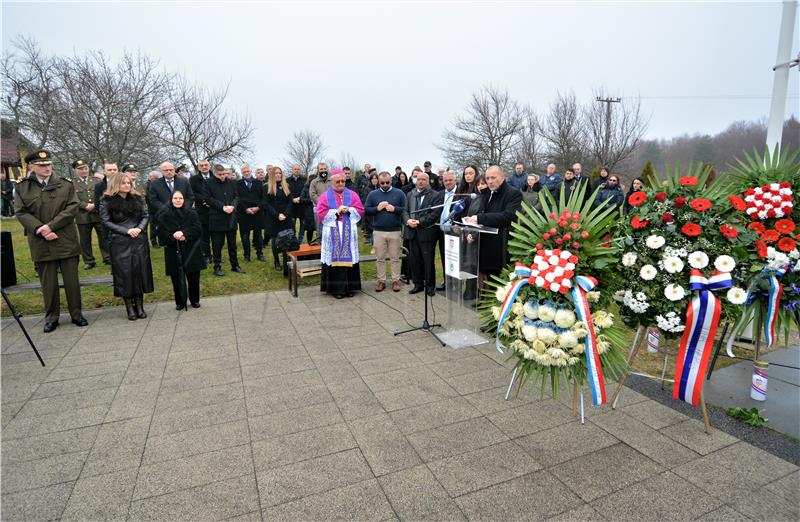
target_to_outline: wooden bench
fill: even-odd
[[[79,277],[79,283],[81,287],[94,286],[111,286],[113,283],[113,279],[111,275],[104,275],[106,276],[83,277]],[[41,285],[38,280],[34,282],[21,283],[3,288],[7,293],[36,290],[41,290]],[[59,287],[63,289],[63,281],[59,278]]]

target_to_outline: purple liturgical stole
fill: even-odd
[[[334,224],[331,237],[332,248],[331,259],[331,266],[349,267],[353,266],[353,258],[351,248],[351,233],[350,218],[349,214],[342,214],[337,219],[342,222],[341,232],[337,223]],[[326,192],[326,196],[329,209],[337,209],[340,205],[351,206],[351,190],[345,189],[342,194],[343,198],[341,202],[337,201],[337,193],[330,187]]]

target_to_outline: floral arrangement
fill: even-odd
[[[756,152],[752,155],[746,154],[732,166],[732,180],[728,187],[732,193],[728,198],[730,215],[746,223],[747,235],[751,242],[747,255],[753,277],[746,295],[743,315],[734,333],[741,331],[754,320],[757,326],[756,335],[760,337],[761,327],[764,326],[766,345],[771,346],[776,340],[775,330],[783,331],[786,342],[792,325],[800,330],[800,251],[798,247],[798,233],[800,229],[797,212],[793,208],[799,204],[796,187],[800,186],[800,148],[793,152],[787,150],[780,154],[766,150],[763,156]]]
[[[694,292],[704,281],[728,273],[712,282],[721,304],[721,316],[729,321],[737,320],[746,297],[745,286],[750,274],[747,256],[750,237],[741,221],[728,219],[723,215],[722,196],[709,180],[710,168],[692,164],[684,173],[678,164],[675,169],[667,174],[663,184],[656,175],[650,180],[651,185],[629,196],[628,202],[632,207],[629,221],[621,224],[617,233],[622,236],[621,277],[617,278],[618,291],[614,294],[624,319],[628,325],[656,326],[668,338],[680,337],[686,328],[685,319]]]
[[[517,223],[513,224],[508,248],[516,266],[507,268],[501,276],[488,282],[480,308],[484,321],[495,331],[497,349],[507,351],[520,373],[519,385],[529,382],[532,387],[540,382],[542,394],[549,383],[553,395],[557,397],[561,382],[588,383],[595,404],[605,403],[604,373],[617,377],[626,366],[624,353],[625,329],[614,321],[614,315],[606,309],[614,303],[600,292],[603,270],[615,263],[619,250],[610,243],[610,234],[620,216],[617,209],[593,208],[594,195],[585,199],[585,184],[574,192],[569,201],[565,202],[563,192],[558,203],[544,190],[540,198],[541,212],[524,204]]]

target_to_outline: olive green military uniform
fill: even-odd
[[[57,322],[60,314],[60,297],[57,272],[57,266],[60,265],[69,311],[73,321],[82,319],[80,287],[78,273],[78,258],[80,251],[75,219],[80,205],[73,184],[69,179],[52,176],[43,185],[32,172],[17,182],[15,194],[15,208],[17,217],[26,232],[33,261],[38,264],[46,314],[45,321],[49,323]],[[57,239],[49,241],[36,234],[37,229],[46,224],[58,235]],[[49,161],[49,153],[41,159]]]
[[[104,261],[108,262],[109,256],[103,235],[103,231],[99,213],[94,197],[95,180],[90,176],[84,178],[76,175],[72,180],[79,203],[79,211],[75,221],[79,232],[81,254],[85,263],[90,266],[95,264],[92,246],[92,230],[96,232],[99,248]],[[96,205],[92,212],[86,209],[89,202]],[[84,164],[81,159],[73,163],[73,168]]]

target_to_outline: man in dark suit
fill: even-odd
[[[306,205],[302,203],[300,197],[304,189],[307,178],[302,175],[301,168],[299,164],[292,165],[291,174],[286,180],[291,192],[292,204],[292,219],[299,221],[300,226],[298,236],[299,240],[302,241],[305,233],[305,226],[304,218]],[[296,223],[293,225],[296,227]]]
[[[154,181],[158,180],[160,176],[158,171],[151,171],[148,175],[148,179],[145,183],[145,194],[144,194],[151,221],[149,225],[149,238],[153,248],[159,248],[159,243],[156,234],[156,228],[153,223],[155,217],[153,208],[150,202],[150,192],[149,194],[150,187]]]
[[[162,177],[151,182],[148,191],[149,198],[148,203],[152,209],[150,224],[151,229],[155,228],[157,234],[158,222],[158,215],[161,210],[171,204],[172,195],[175,191],[179,191],[183,194],[186,208],[191,208],[194,200],[193,192],[189,183],[185,178],[176,176],[176,171],[174,165],[169,162],[165,162],[160,165],[160,170]]]
[[[428,175],[416,166],[416,188],[408,194],[407,205],[402,217],[405,227],[403,238],[408,240],[410,252],[410,264],[414,286],[408,293],[414,294],[425,290],[429,296],[435,295],[435,267],[434,263],[436,242],[439,230],[436,225],[439,217],[438,209],[424,210],[442,203],[442,195],[430,188]]]
[[[243,254],[245,262],[251,262],[251,232],[258,261],[265,261],[263,250],[262,230],[264,222],[263,216],[266,197],[263,183],[253,178],[251,169],[248,164],[241,167],[242,178],[236,182],[238,199],[237,214],[240,236],[243,248]]]
[[[202,236],[200,242],[200,247],[203,255],[207,263],[211,262],[210,234],[209,227],[209,206],[206,200],[208,184],[212,179],[210,162],[205,158],[197,162],[197,167],[198,173],[190,177],[190,183],[195,199],[195,203],[194,207],[199,216],[202,229]]]
[[[480,241],[479,268],[481,273],[487,275],[499,275],[508,262],[508,242],[511,223],[516,220],[516,212],[521,209],[522,195],[520,191],[507,184],[505,172],[498,166],[493,166],[488,168],[485,174],[489,194],[482,196],[484,203],[476,215],[464,217],[461,222],[478,224],[489,227],[498,228],[498,235],[483,234]]]
[[[225,275],[221,268],[221,256],[223,244],[227,241],[228,254],[232,272],[243,272],[238,262],[236,239],[236,209],[238,205],[237,189],[236,182],[228,178],[226,169],[222,165],[216,164],[213,169],[213,178],[207,185],[205,197],[209,208],[209,228],[211,236],[213,261],[214,265],[214,275],[221,276]]]

